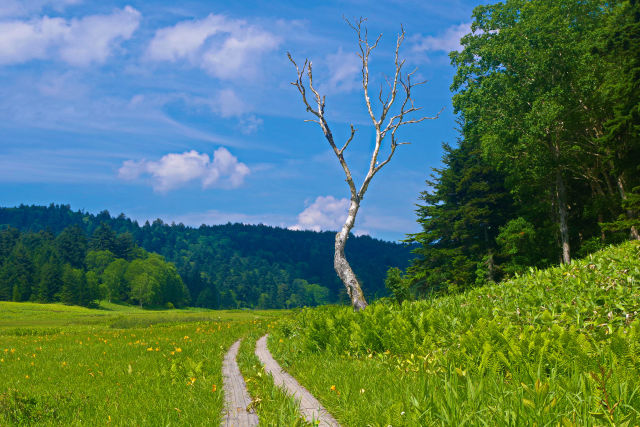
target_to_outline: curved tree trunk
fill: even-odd
[[[334,263],[334,267],[338,275],[344,284],[355,311],[359,311],[365,308],[367,304],[359,283],[345,256],[344,250],[350,232],[354,225],[360,202],[358,199],[352,199],[350,205],[347,218],[341,230],[336,235],[335,242]]]

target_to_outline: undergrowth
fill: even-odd
[[[328,307],[303,310],[292,319],[280,321],[269,343],[275,357],[322,401],[344,425],[388,424],[397,425],[636,425],[640,423],[640,281],[640,245],[634,241],[619,246],[610,248],[573,263],[545,270],[532,270],[527,274],[503,283],[472,290],[463,294],[398,305],[377,303],[358,313],[347,307]]]

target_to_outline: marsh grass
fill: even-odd
[[[237,338],[256,328],[264,329],[265,319],[273,318],[274,312],[172,310],[146,312],[133,308],[118,310],[96,310],[52,304],[0,303],[0,425],[219,425],[223,405],[221,364],[224,354]]]

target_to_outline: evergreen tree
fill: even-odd
[[[412,263],[408,270],[407,278],[419,294],[440,290],[459,290],[476,283],[478,269],[482,269],[481,281],[494,281],[500,279],[500,272],[496,265],[496,238],[500,226],[504,225],[513,212],[512,199],[504,184],[504,175],[499,172],[484,159],[479,146],[468,140],[461,140],[458,149],[444,144],[443,168],[434,170],[435,174],[426,182],[430,189],[421,193],[420,200],[424,203],[418,206],[418,221],[423,230],[410,236],[408,241],[422,245],[414,251],[418,256]]]
[[[60,233],[55,240],[55,245],[57,250],[57,254],[63,263],[67,263],[75,268],[79,268],[83,267],[88,245],[84,231],[79,226],[69,226]]]

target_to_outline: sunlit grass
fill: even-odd
[[[502,284],[399,306],[375,303],[359,314],[346,307],[327,307],[304,310],[290,320],[280,321],[268,344],[280,364],[307,387],[343,425],[628,425],[638,425],[640,419],[640,244],[629,242],[567,265],[531,273]]]
[[[49,425],[219,425],[223,404],[221,365],[224,354],[236,339],[255,329],[264,329],[265,320],[274,316],[273,312],[182,310],[144,311],[127,306],[120,310],[100,310],[49,304],[0,303],[0,425],[28,424]]]

